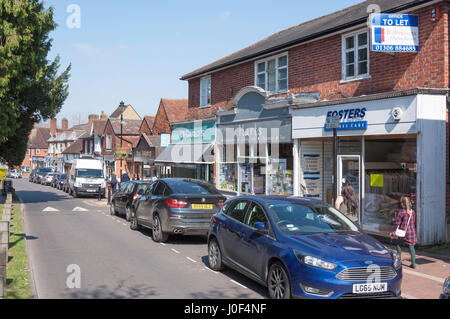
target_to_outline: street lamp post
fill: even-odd
[[[122,153],[123,141],[123,114],[121,114],[120,119],[121,128],[120,139],[120,150]],[[122,179],[122,155],[121,153],[120,160],[120,179]]]

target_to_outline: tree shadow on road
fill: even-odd
[[[39,203],[50,202],[63,201],[71,198],[66,194],[64,193],[60,194],[52,192],[38,191],[16,191],[16,193],[20,199],[22,199],[23,203],[26,204]]]
[[[62,298],[67,299],[145,299],[154,298],[159,296],[154,287],[150,287],[143,284],[128,286],[125,285],[125,280],[121,280],[114,288],[106,285],[102,285],[98,286],[93,289],[74,289],[63,294]]]

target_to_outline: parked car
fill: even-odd
[[[444,283],[443,287],[443,291],[441,295],[440,294],[440,299],[450,299],[450,277],[447,277],[447,278]]]
[[[52,184],[51,183],[53,179],[53,178],[56,174],[57,173],[50,172],[48,173],[46,173],[43,177],[42,179],[41,177],[41,184],[44,185],[48,186]]]
[[[127,181],[129,182],[122,183],[118,191],[114,193],[111,199],[110,211],[112,215],[120,214],[125,216],[127,221],[130,221],[132,208],[134,210],[134,201],[138,196],[143,195],[151,184],[151,182],[137,181]]]
[[[43,178],[45,174],[52,172],[52,169],[50,168],[38,168],[36,172],[36,178],[35,176],[34,182],[37,183],[42,184],[42,178]]]
[[[56,187],[58,190],[62,190],[63,186],[67,176],[66,174],[60,174],[58,177],[58,178],[56,182]]]
[[[36,170],[32,170],[29,175],[29,179],[28,177],[29,182],[33,182],[33,180],[36,174]]]
[[[247,197],[236,197],[227,201],[219,213],[213,216],[208,237],[208,258],[211,269],[221,271],[225,265],[238,271],[267,287],[270,298],[285,299],[293,297],[308,298],[398,298],[401,294],[402,269],[401,260],[396,252],[388,249],[375,239],[364,233],[349,219],[339,211],[325,203],[315,200],[273,196],[251,196]]]
[[[166,242],[170,234],[191,235],[207,235],[211,216],[219,211],[226,199],[214,186],[205,182],[191,179],[185,179],[169,178],[155,181],[148,188],[144,194],[136,198],[130,221],[130,228],[135,230],[142,226],[151,228],[153,233],[152,237],[155,242]]]

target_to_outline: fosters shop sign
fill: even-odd
[[[337,130],[363,130],[367,129],[367,121],[364,120],[367,110],[366,108],[348,108],[334,111],[329,111],[327,114],[327,120],[325,124],[325,131],[332,131],[332,129],[328,127],[327,123],[329,118],[338,116],[340,120],[340,124]]]

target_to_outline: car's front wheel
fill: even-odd
[[[116,213],[115,202],[113,201],[110,206],[110,215],[114,215],[112,216],[116,215]]]
[[[222,256],[220,248],[216,239],[214,238],[210,240],[208,247],[208,258],[209,264],[211,269],[215,271],[222,271],[224,268],[222,261]]]
[[[130,229],[133,230],[139,230],[140,228],[140,226],[137,220],[137,218],[136,213],[135,213],[130,216]]]
[[[268,289],[269,295],[271,299],[290,299],[291,295],[290,282],[288,274],[284,266],[280,262],[276,262],[271,265],[269,270],[268,279]]]
[[[126,209],[126,214],[125,218],[126,216],[126,220],[128,223],[131,219],[131,208],[128,206]]]

